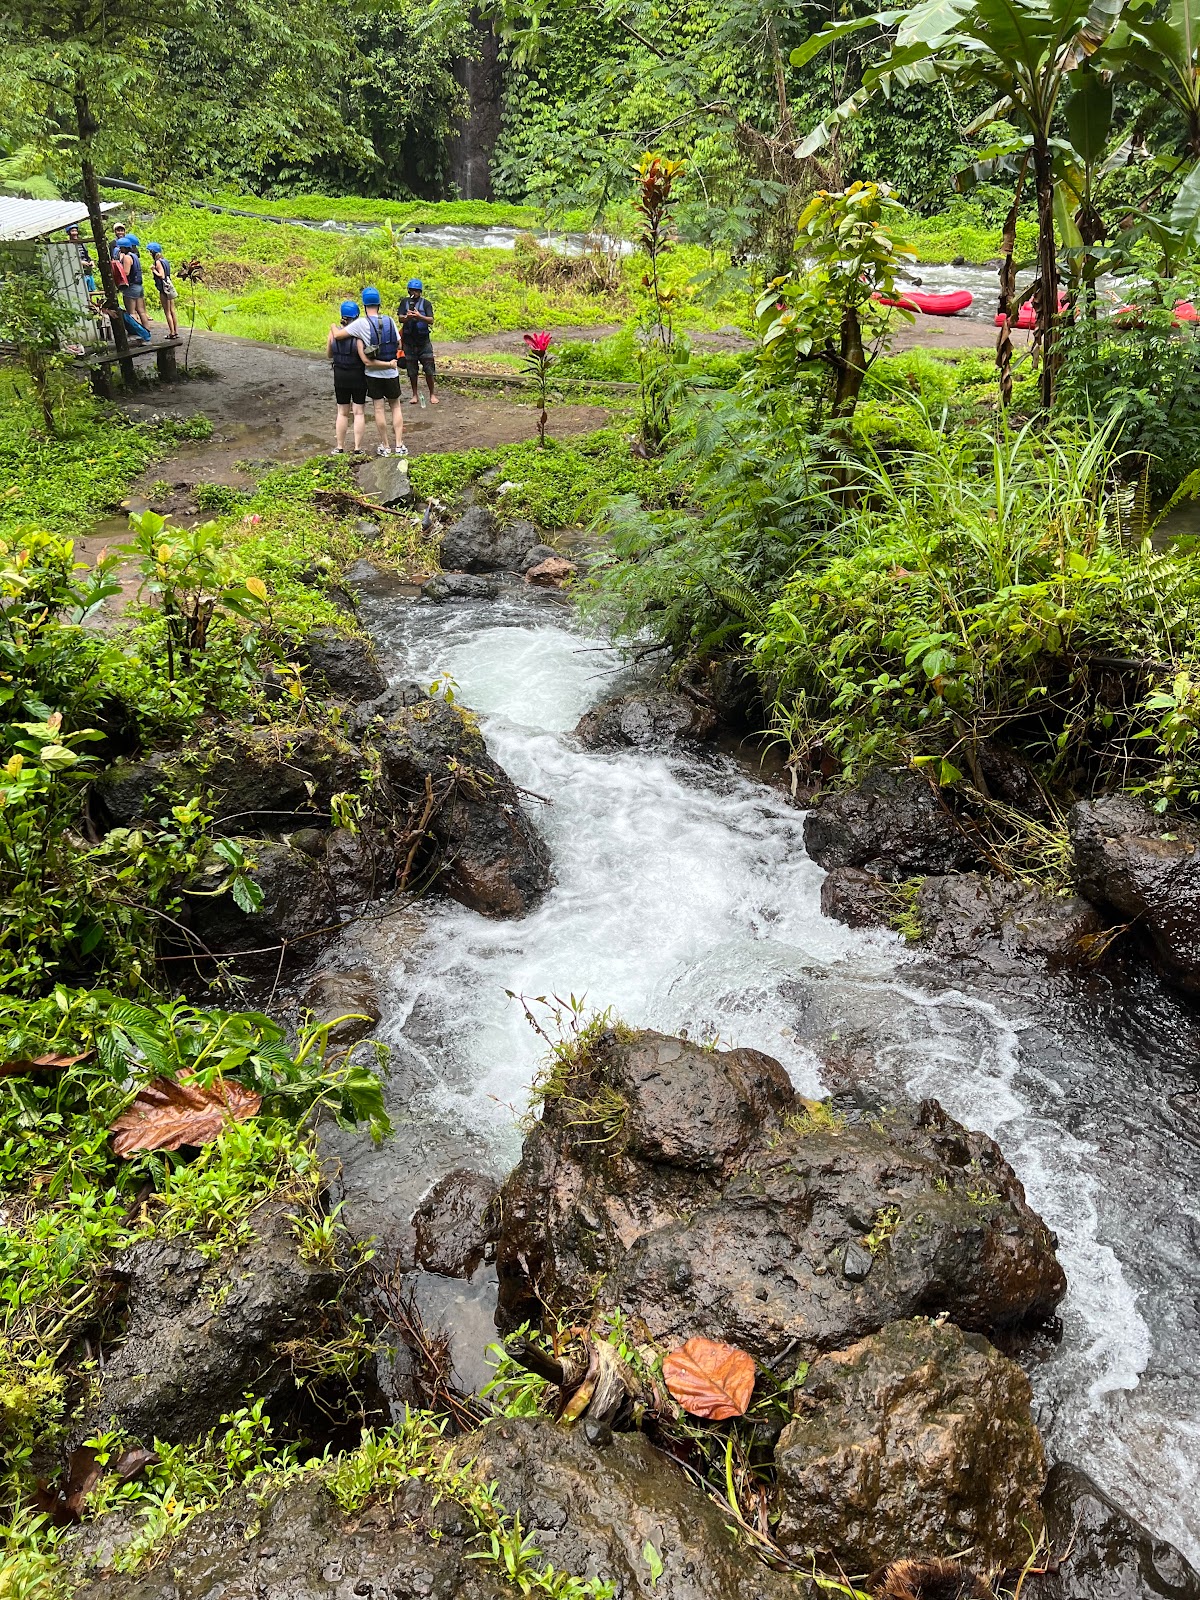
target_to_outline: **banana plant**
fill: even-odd
[[[1060,281],[1056,232],[1055,194],[1063,157],[1071,148],[1058,132],[1060,110],[1071,100],[1086,66],[1100,67],[1127,0],[926,0],[904,11],[881,12],[828,28],[792,52],[792,66],[801,66],[835,40],[871,26],[894,34],[890,54],[864,74],[860,89],[826,118],[798,147],[797,156],[810,156],[827,142],[838,125],[857,114],[870,98],[915,83],[948,78],[967,90],[986,89],[995,101],[981,124],[1005,119],[1015,130],[1013,139],[984,157],[984,163],[1018,162],[1031,172],[1037,206],[1036,338],[1041,355],[1041,394],[1046,408],[1052,403],[1057,364],[1054,350]]]

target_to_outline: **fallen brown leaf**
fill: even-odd
[[[744,1414],[750,1402],[755,1380],[755,1362],[748,1353],[734,1346],[701,1338],[693,1338],[664,1358],[663,1376],[670,1394],[689,1414],[707,1420],[724,1420]]]
[[[202,1145],[214,1141],[231,1121],[245,1120],[255,1115],[261,1104],[261,1095],[233,1080],[217,1079],[208,1089],[187,1080],[154,1079],[141,1088],[131,1107],[112,1123],[114,1155],[125,1158],[143,1150],[177,1149],[184,1145]]]
[[[14,1060],[0,1064],[0,1076],[20,1075],[39,1070],[51,1070],[68,1067],[86,1059],[92,1052],[86,1051],[78,1054],[62,1054],[52,1053],[33,1058]]]

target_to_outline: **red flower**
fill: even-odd
[[[531,351],[538,355],[546,355],[553,338],[547,331],[534,334],[527,333],[523,335],[524,342],[528,345]]]

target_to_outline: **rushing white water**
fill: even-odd
[[[510,604],[383,607],[371,621],[406,675],[427,682],[448,673],[460,698],[480,715],[490,748],[529,798],[552,851],[556,882],[542,904],[522,922],[492,923],[453,905],[425,910],[425,936],[396,961],[397,1007],[387,1026],[398,1053],[422,1064],[427,1116],[471,1130],[504,1168],[519,1148],[516,1123],[544,1045],[508,994],[582,999],[588,1011],[610,1008],[627,1021],[766,1049],[784,1062],[800,1088],[812,1092],[822,1081],[812,1042],[853,1051],[876,1086],[938,1097],[952,1114],[996,1137],[1025,1184],[1031,1202],[1057,1232],[1069,1283],[1062,1342],[1034,1373],[1043,1422],[1054,1454],[1077,1461],[1158,1533],[1200,1558],[1200,1398],[1192,1368],[1196,1259],[1182,1282],[1164,1283],[1163,1263],[1187,1254],[1176,1216],[1148,1253],[1130,1184],[1150,1186],[1163,1159],[1161,1143],[1130,1145],[1123,1174],[1111,1162],[1112,1117],[1096,1116],[1094,1080],[1156,1060],[1162,1041],[1143,1042],[1134,1053],[1096,1034],[1089,1014],[1074,1026],[1055,996],[988,994],[938,982],[891,934],[853,932],[819,914],[820,871],[804,854],[801,813],[724,759],[688,763],[636,752],[584,752],[568,735],[582,713],[611,686],[620,669],[615,655],[571,630],[560,612]],[[1161,1328],[1152,1336],[1148,1299]]]

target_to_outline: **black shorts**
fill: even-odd
[[[373,400],[397,400],[400,396],[400,381],[399,376],[378,376],[367,372],[365,380],[366,384],[366,396]]]
[[[365,378],[356,378],[350,381],[343,381],[335,377],[334,382],[335,401],[338,406],[351,405],[364,406],[367,396]]]
[[[404,354],[404,360],[408,375],[413,384],[417,381],[418,372],[423,369],[427,377],[431,379],[435,376],[436,368],[434,352],[430,348],[420,352]]]

